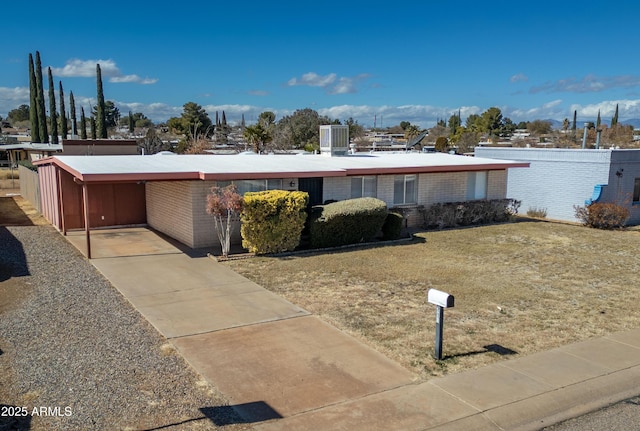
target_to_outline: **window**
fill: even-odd
[[[248,192],[253,192],[269,190],[282,189],[282,179],[261,179],[259,180],[249,180],[227,181],[217,181],[217,186],[222,188],[232,184],[236,185],[239,194],[243,195]]]
[[[417,203],[417,175],[400,175],[394,177],[394,204],[398,205],[407,204],[413,204]]]
[[[468,172],[467,189],[467,200],[475,200],[486,199],[487,195],[487,183],[488,171],[482,171],[480,172]]]
[[[633,199],[633,203],[640,203],[640,178],[635,178],[634,185]]]
[[[351,177],[351,198],[370,197],[377,197],[377,182],[375,176],[364,176],[362,177]]]

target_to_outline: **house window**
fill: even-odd
[[[417,203],[417,175],[399,175],[394,177],[394,204],[398,205],[407,204],[413,204]]]
[[[239,194],[243,195],[248,192],[256,192],[260,191],[282,189],[282,179],[260,179],[258,180],[248,180],[226,181],[217,181],[217,186],[222,188],[232,184],[236,185]]]
[[[640,178],[635,178],[634,185],[633,199],[633,203],[640,203]]]
[[[478,172],[468,172],[467,189],[467,200],[478,200],[487,198],[487,183],[488,171],[482,171]]]
[[[377,182],[375,176],[364,176],[362,177],[351,177],[351,198],[370,197],[377,197]]]

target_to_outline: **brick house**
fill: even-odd
[[[217,243],[212,217],[206,213],[206,196],[212,186],[223,186],[233,182],[241,192],[277,189],[307,191],[312,204],[367,196],[376,197],[386,202],[389,208],[403,207],[409,226],[420,224],[418,207],[435,203],[482,199],[498,199],[507,197],[507,169],[527,167],[527,163],[443,154],[411,152],[398,154],[374,153],[337,156],[307,155],[186,155],[118,156],[55,156],[35,162],[40,178],[42,213],[62,233],[72,229],[84,229],[130,225],[147,225],[193,248],[207,247]]]

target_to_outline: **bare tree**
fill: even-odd
[[[217,187],[212,187],[207,197],[207,213],[213,215],[215,226],[222,250],[223,257],[228,257],[230,249],[230,241],[233,227],[238,223],[238,215],[242,212],[243,204],[243,197],[238,194],[236,186],[232,184],[223,188]]]

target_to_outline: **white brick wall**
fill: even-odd
[[[512,198],[507,195],[507,179],[508,175],[506,170],[498,170],[494,171],[489,171],[488,174],[487,195],[487,199],[497,199]]]
[[[520,211],[523,215],[531,208],[546,208],[548,218],[576,222],[574,205],[584,206],[585,200],[592,197],[594,186],[600,184],[610,184],[610,172],[611,150],[546,149],[506,148],[484,148],[478,147],[475,154],[479,157],[523,161],[531,163],[529,168],[513,168],[508,171],[507,197],[522,200]],[[607,193],[612,192],[608,186]],[[634,190],[631,184],[630,191]],[[628,184],[624,187],[629,188]]]
[[[191,182],[185,181],[176,181],[172,182],[164,181],[159,182],[148,182],[146,185],[146,199],[147,221],[149,226],[191,247],[194,247],[193,236],[192,209],[190,187]]]

